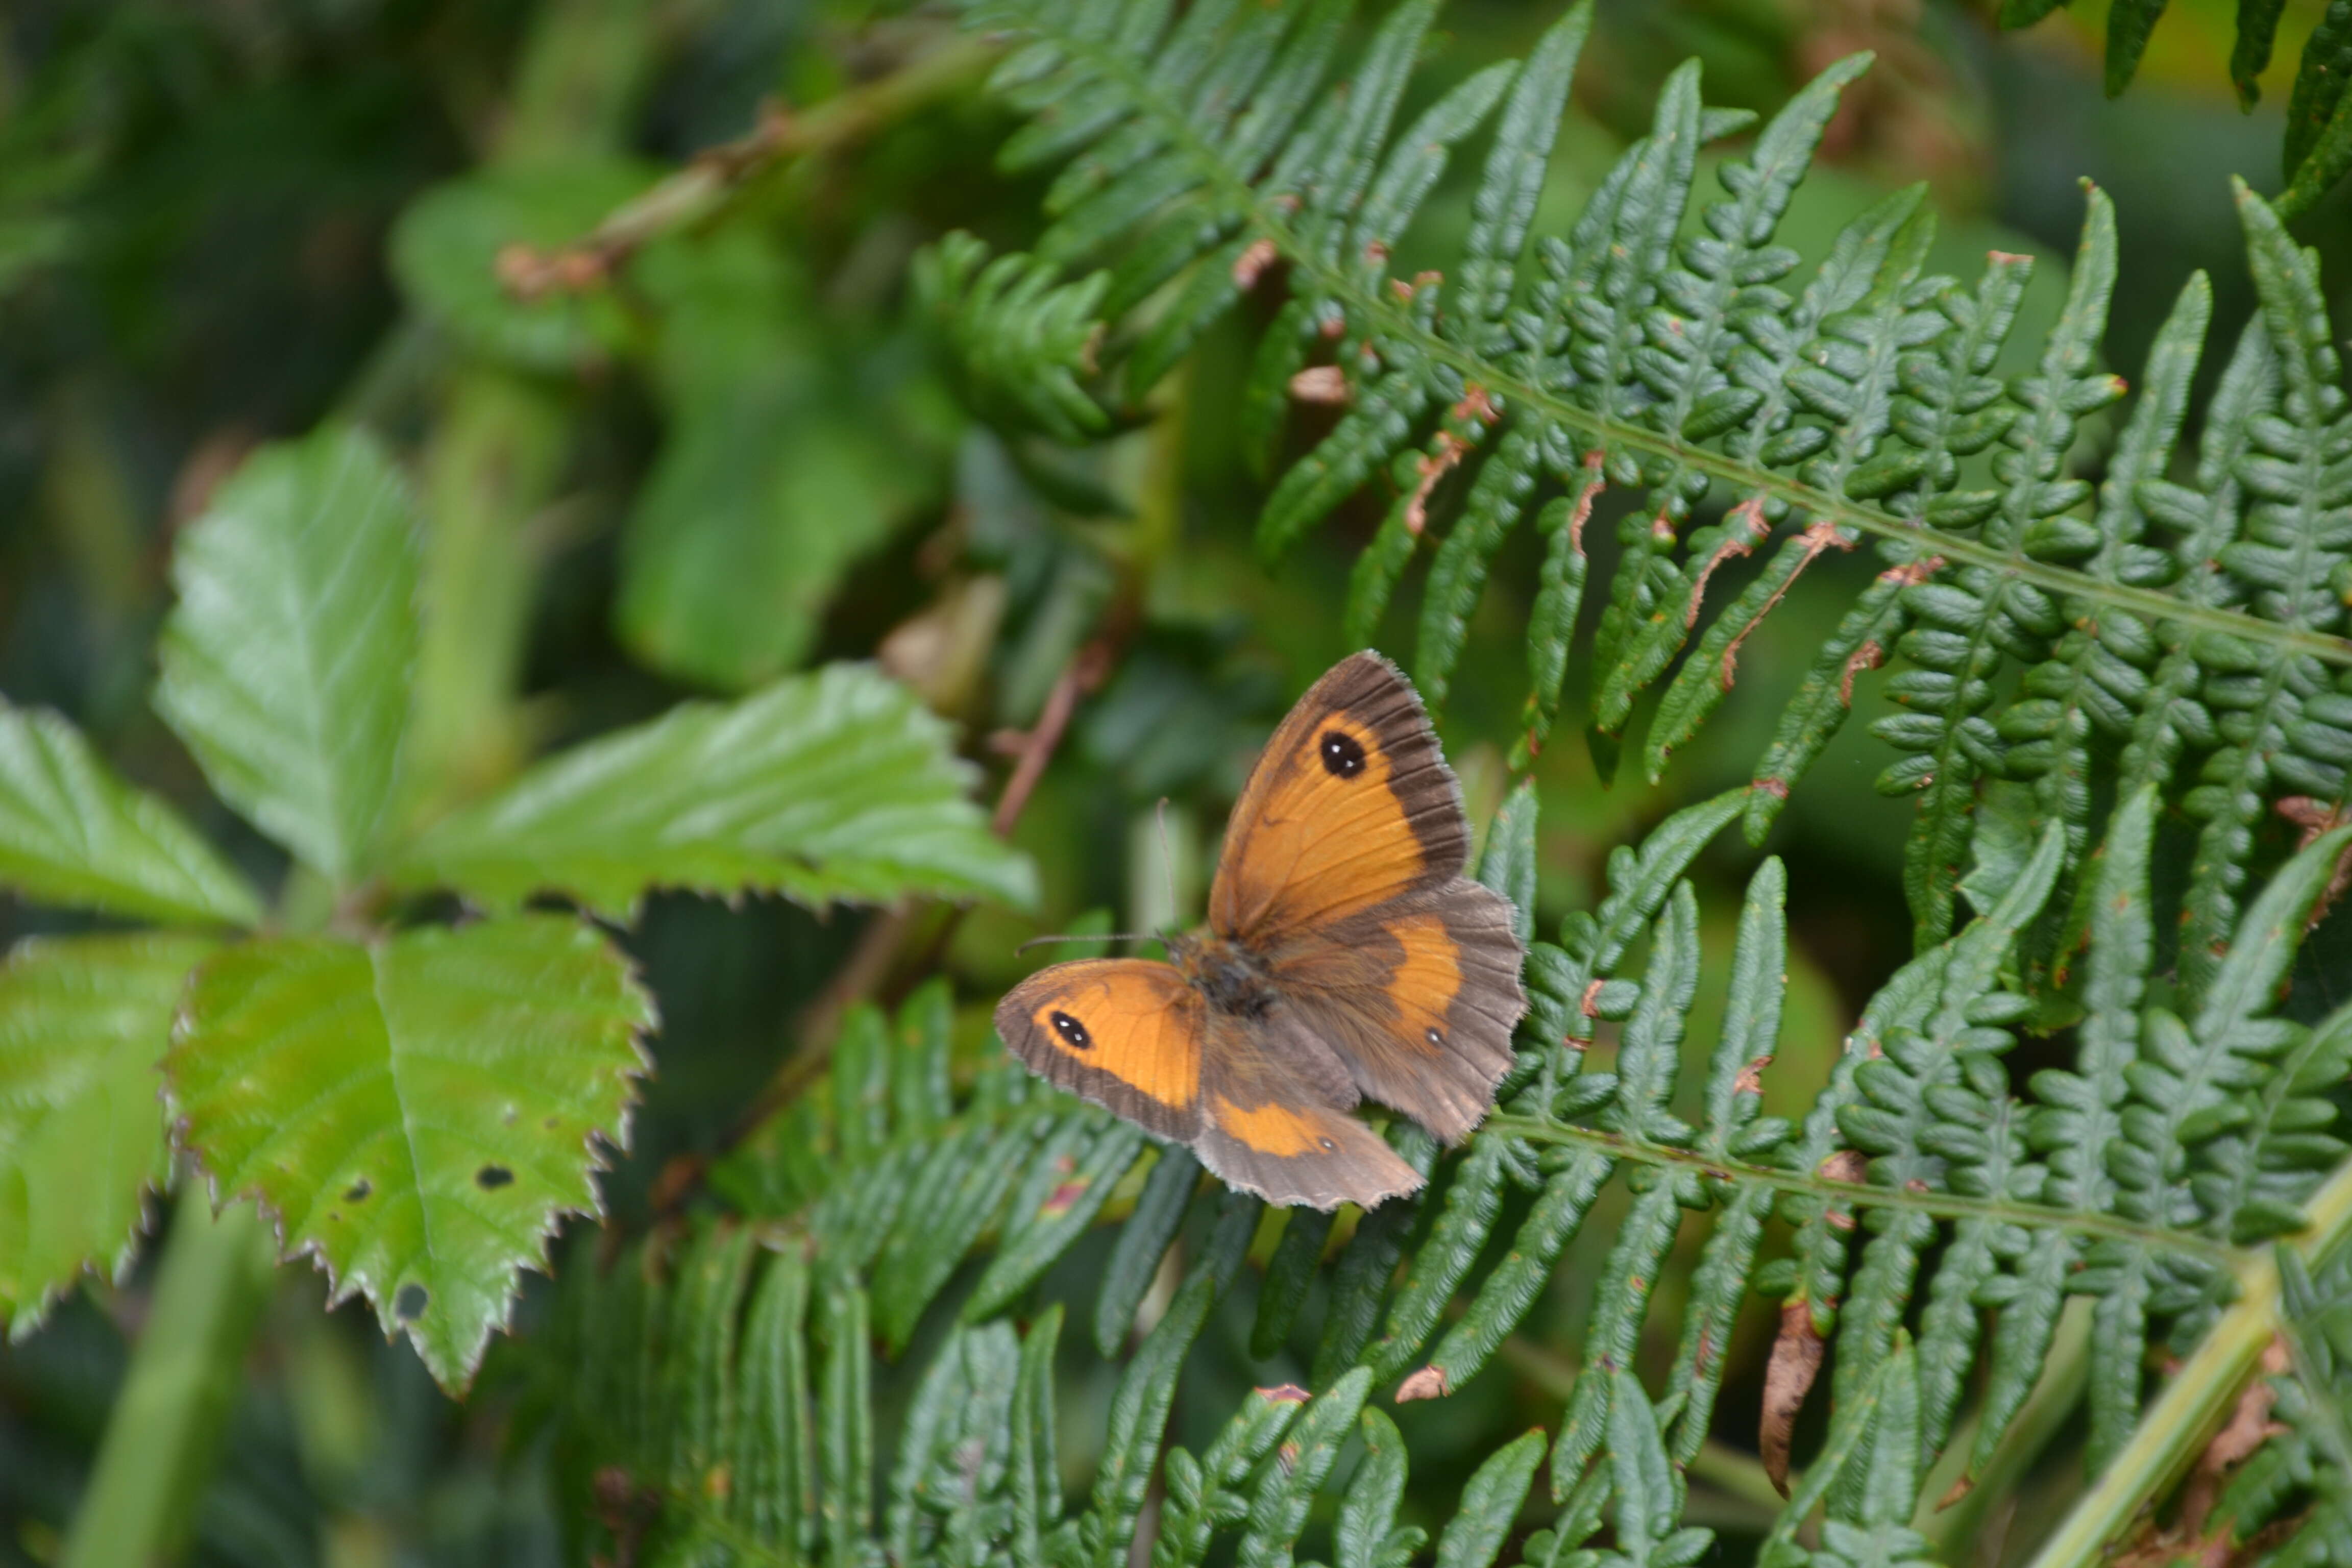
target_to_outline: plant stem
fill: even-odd
[[[553,381],[478,363],[460,368],[452,381],[422,468],[427,518],[423,624],[406,759],[414,814],[425,817],[502,782],[522,761],[526,745],[515,709],[537,562],[525,527],[553,493],[573,421],[569,389]],[[556,0],[541,8],[517,69],[515,86],[487,166],[510,168],[596,156],[619,145],[659,53],[652,0]]]
[[[147,1326],[139,1337],[123,1387],[110,1414],[90,1484],[78,1506],[62,1568],[110,1568],[121,1564],[163,1564],[182,1556],[240,1383],[240,1355],[268,1297],[273,1250],[268,1226],[249,1205],[240,1204],[215,1218],[201,1188],[192,1183],[179,1205],[161,1262]]]
[[[771,107],[751,132],[733,142],[704,149],[680,168],[619,206],[580,239],[533,258],[528,274],[543,287],[599,287],[646,244],[717,215],[744,185],[771,168],[800,157],[833,152],[865,138],[928,102],[975,81],[1000,53],[993,47],[947,29],[942,38],[919,48],[891,72],[799,113]]]
[[[2149,1502],[2163,1496],[2195,1459],[2232,1405],[2280,1329],[2281,1281],[2275,1253],[2268,1249],[2250,1257],[2237,1270],[2238,1298],[2141,1419],[2131,1441],[2095,1482],[2034,1559],[2032,1568],[2090,1568]],[[2345,1163],[2308,1205],[2309,1227],[2291,1243],[2307,1260],[2324,1257],[2352,1234],[2352,1162]]]
[[[518,768],[527,750],[514,710],[536,565],[522,526],[551,497],[568,440],[570,418],[563,392],[552,385],[499,367],[477,364],[460,370],[450,387],[424,466],[422,490],[430,524],[422,596],[432,611],[424,620],[405,767],[427,816],[493,787]]]

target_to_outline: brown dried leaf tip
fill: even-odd
[[[1833,1182],[1859,1185],[1866,1183],[1868,1173],[1868,1159],[1855,1150],[1840,1150],[1823,1161],[1817,1170],[1817,1173]],[[1833,1203],[1826,1208],[1823,1216],[1826,1223],[1839,1230],[1851,1231],[1855,1228],[1855,1220],[1850,1205]]]
[[[1433,1363],[1423,1367],[1407,1377],[1399,1387],[1394,1396],[1394,1402],[1400,1404],[1420,1400],[1442,1398],[1450,1393],[1447,1374],[1444,1367]]]
[[[1235,260],[1232,268],[1232,279],[1238,289],[1245,292],[1254,288],[1263,274],[1277,258],[1276,247],[1271,238],[1260,237],[1249,244]]]
[[[1307,404],[1331,405],[1345,404],[1349,399],[1349,392],[1344,371],[1339,365],[1320,365],[1305,368],[1293,375],[1288,384],[1289,395],[1297,401]]]
[[[1792,1434],[1796,1419],[1823,1363],[1827,1345],[1815,1328],[1811,1302],[1801,1298],[1783,1303],[1780,1327],[1768,1363],[1759,1436],[1759,1455],[1769,1479],[1782,1496],[1787,1498]]]
[[[2273,808],[2279,816],[2301,829],[2297,848],[2306,848],[2323,836],[2352,819],[2346,808],[2306,796],[2293,796],[2278,801]],[[2348,846],[2339,857],[2329,881],[2306,920],[2305,931],[2315,928],[2352,885],[2352,846]]]
[[[1305,1404],[1312,1398],[1310,1392],[1294,1383],[1268,1387],[1259,1387],[1253,1390],[1258,1396],[1271,1403]]]

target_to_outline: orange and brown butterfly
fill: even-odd
[[[1195,1152],[1224,1182],[1282,1205],[1373,1205],[1422,1185],[1421,1175],[1349,1110],[1367,1096],[1409,1116],[1449,1143],[1464,1139],[1486,1114],[1512,1060],[1511,1032],[1526,1007],[1519,976],[1524,954],[1510,901],[1462,875],[1471,837],[1459,787],[1413,687],[1386,658],[1362,651],[1337,664],[1294,706],[1260,758],[1231,816],[1203,929],[1165,939],[1171,963],[1106,958],[1054,964],[1017,986],[999,1004],[994,1021],[1008,1047],[1042,1077]]]

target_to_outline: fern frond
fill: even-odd
[[[2031,263],[2000,256],[1968,282],[1926,275],[1935,218],[1915,190],[1881,201],[1811,259],[1777,243],[1777,224],[1859,58],[1835,66],[1718,168],[1723,190],[1682,237],[1705,143],[1745,131],[1684,68],[1566,237],[1533,234],[1536,199],[1589,14],[1572,10],[1522,64],[1477,71],[1400,123],[1434,4],[1392,6],[1343,63],[1344,5],[988,0],[973,15],[1013,39],[997,84],[1029,117],[1006,162],[1056,169],[1034,260],[939,253],[1001,420],[1086,435],[1086,407],[1122,418],[1244,294],[1281,285],[1244,402],[1263,437],[1297,399],[1345,405],[1325,436],[1274,479],[1258,538],[1286,549],[1377,474],[1397,490],[1350,583],[1350,626],[1371,637],[1425,549],[1415,672],[1442,699],[1495,559],[1514,528],[1542,530],[1521,762],[1547,742],[1590,570],[1582,535],[1605,491],[1632,503],[1596,645],[1593,741],[1604,763],[1661,681],[1643,759],[1656,772],[1724,700],[1743,644],[1816,561],[1873,542],[1881,565],[1812,662],[1749,785],[1684,809],[1610,857],[1602,897],[1538,938],[1533,786],[1512,792],[1478,872],[1518,904],[1531,1007],[1495,1113],[1456,1151],[1397,1117],[1386,1137],[1429,1185],[1359,1217],[1291,1213],[1248,1281],[1263,1205],[1202,1183],[1194,1158],[1036,1086],[998,1051],[954,1060],[945,989],[845,1020],[827,1078],[711,1174],[734,1218],[699,1217],[645,1245],[566,1307],[556,1404],[568,1474],[618,1466],[671,1542],[753,1560],[1126,1564],[1160,1481],[1154,1565],[1291,1563],[1319,1513],[1348,1568],[1403,1568],[1425,1541],[1401,1515],[1410,1458],[1381,1403],[1454,1397],[1497,1360],[1549,1364],[1517,1336],[1575,1246],[1591,1302],[1556,1424],[1483,1456],[1434,1547],[1444,1568],[1492,1563],[1545,1468],[1560,1513],[1526,1544],[1528,1563],[1691,1568],[1710,1541],[1687,1524],[1684,1473],[1708,1437],[1745,1295],[1775,1298],[1792,1361],[1835,1352],[1827,1438],[1761,1546],[1767,1568],[1923,1563],[1917,1492],[1943,1448],[1981,1473],[2046,1370],[2064,1298],[2090,1296],[2090,1462],[2105,1476],[2143,1463],[2150,1342],[2185,1352],[2268,1307],[2240,1300],[2344,1153],[2333,1087],[2350,1065],[2343,1016],[2307,1027],[2281,989],[2352,828],[2333,828],[2352,756],[2352,646],[2342,637],[2352,436],[2312,265],[2257,199],[2243,198],[2264,316],[2241,342],[2200,436],[2195,476],[2171,478],[2210,307],[2200,279],[2174,308],[2099,489],[2073,477],[2085,420],[2122,394],[2097,361],[2116,264],[2113,213],[2092,190],[2064,311],[2013,384],[1996,378]],[[1787,871],[1768,858],[1749,879],[1727,973],[1706,963],[1692,866],[1733,820],[1759,837],[1851,710],[1856,677],[1893,658],[1890,787],[1922,797],[1909,860],[1916,952],[1873,995],[1801,1121],[1762,1115],[1788,985]],[[1117,1383],[1097,1430],[1056,1431],[1054,1379],[1070,1249],[1116,1215],[1088,1327]],[[1466,242],[1450,276],[1391,277],[1387,263],[1448,163],[1483,137]],[[1188,1363],[1247,1319],[1249,1354],[1279,1369],[1223,1420],[1168,1432]],[[2230,1506],[2254,1529],[2340,1496],[2303,1477],[2330,1434],[2316,1400]],[[2200,847],[2185,897],[2200,952],[2168,987],[2158,836],[2192,765]],[[2255,827],[2294,791],[2313,843],[2268,856]],[[1761,1436],[1783,1460],[1811,1383],[1789,1379]],[[1697,1260],[1675,1324],[1655,1289],[1686,1229]],[[2022,1086],[2007,1065],[2024,1033],[2064,1022],[2046,1061]],[[1059,324],[1042,360],[1016,340],[1026,319]],[[1641,1354],[1664,1331],[1676,1346],[1662,1384]],[[1721,985],[1722,1027],[1694,1035],[1701,996]],[[1580,1234],[1606,1196],[1614,1231]]]
[[[1103,327],[1097,314],[1111,279],[1100,272],[1074,283],[1058,283],[1052,263],[1015,253],[990,258],[985,242],[959,230],[918,257],[911,275],[916,296],[948,340],[950,363],[965,375],[964,395],[971,404],[1016,426],[1028,426],[1074,444],[1108,427],[1108,416],[1081,384],[1092,374]]]
[[[1398,133],[1397,96],[1431,8],[1400,5],[1377,28],[1349,80],[1282,142],[1262,128],[1335,57],[1327,9],[1135,15],[1136,37],[1163,42],[1129,58],[1106,47],[1109,19],[1076,27],[1027,0],[984,6],[988,24],[1049,41],[1020,54],[1014,98],[1044,116],[1007,151],[1015,163],[1069,156],[1047,254],[1143,268],[1131,290],[1112,289],[1114,342],[1190,342],[1243,292],[1278,274],[1290,292],[1262,344],[1246,402],[1261,429],[1281,415],[1284,394],[1347,405],[1331,431],[1278,478],[1259,521],[1262,546],[1283,551],[1377,473],[1396,493],[1350,584],[1349,633],[1371,641],[1412,560],[1432,545],[1412,670],[1432,703],[1442,700],[1492,560],[1529,514],[1548,541],[1534,598],[1525,755],[1548,738],[1589,569],[1582,532],[1603,489],[1633,493],[1594,647],[1593,741],[1605,769],[1642,692],[1672,673],[1643,752],[1653,773],[1699,730],[1736,679],[1738,650],[1812,562],[1874,536],[1888,560],[1803,680],[1753,782],[1748,830],[1759,837],[1851,707],[1854,677],[1901,653],[1891,692],[1910,710],[1878,728],[1906,754],[1881,786],[1921,797],[1908,878],[1923,947],[1949,932],[1982,790],[2032,780],[2027,837],[2060,819],[2079,854],[2109,740],[2196,743],[2200,675],[2171,661],[2176,649],[2291,648],[2293,712],[2259,701],[2255,723],[2299,759],[2232,798],[2231,822],[2282,793],[2333,801],[2352,731],[2308,672],[2352,663],[2337,618],[2267,615],[2261,558],[2242,549],[2169,573],[2137,536],[2152,521],[2187,554],[2186,517],[2231,511],[2230,405],[2217,405],[2223,466],[2192,494],[2162,477],[2203,314],[2186,303],[2162,343],[2120,458],[2100,496],[2064,472],[2080,423],[2123,390],[2095,362],[2116,268],[2113,213],[2093,189],[2066,305],[2030,374],[2006,388],[1990,374],[2014,319],[2026,262],[1997,255],[1972,289],[1916,275],[1932,219],[1906,194],[1854,221],[1793,295],[1779,282],[1801,264],[1772,234],[1841,89],[1867,62],[1844,60],[1816,80],[1719,173],[1727,193],[1677,247],[1701,143],[1739,129],[1740,117],[1705,109],[1691,69],[1670,79],[1648,135],[1625,152],[1566,237],[1527,238],[1529,180],[1587,22],[1579,9],[1547,34],[1525,66],[1477,74]],[[1473,195],[1473,235],[1455,274],[1391,279],[1383,263],[1446,156],[1499,107],[1501,120]],[[2209,923],[2234,919],[2225,884],[2253,847],[2217,829]],[[1704,602],[1713,582],[1759,550],[1765,563],[1709,618]],[[1128,359],[1131,401],[1172,358]],[[1961,489],[1970,460],[1992,448],[1994,489]],[[2003,704],[2013,668],[2033,671],[2023,700]],[[1696,529],[1693,515],[1720,492],[1725,510]]]
[[[2291,240],[2270,206],[2240,184],[2237,188],[2263,321],[2278,361],[2277,398],[2248,425],[2249,450],[2235,470],[2252,501],[2241,534],[2222,546],[2218,556],[2267,622],[2330,633],[2344,622],[2345,604],[2336,582],[2352,570],[2352,474],[2344,468],[2352,426],[2314,258]],[[2283,651],[2273,656],[2227,637],[2203,639],[2195,650],[2209,672],[2204,696],[2221,741],[2183,805],[2204,823],[2191,868],[2181,946],[2183,990],[2196,999],[2212,984],[2241,906],[2241,893],[2254,850],[2253,832],[2273,786],[2273,758],[2310,733],[2301,724],[2307,704],[2329,693],[2329,673],[2315,660]],[[2342,766],[2312,756],[2296,782],[2343,790]]]

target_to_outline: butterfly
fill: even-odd
[[[1404,1113],[1449,1143],[1463,1140],[1486,1114],[1512,1060],[1511,1032],[1527,1007],[1519,976],[1525,953],[1511,901],[1462,875],[1471,838],[1460,789],[1415,689],[1390,661],[1368,650],[1341,660],[1302,696],[1263,752],[1231,816],[1202,929],[1163,938],[1171,962],[1112,958],[1055,963],[1013,988],[995,1010],[996,1028],[1012,1051],[1043,1078],[1194,1152],[1223,1181],[1281,1205],[1370,1206],[1421,1186],[1422,1175],[1350,1110],[1367,1096]]]

